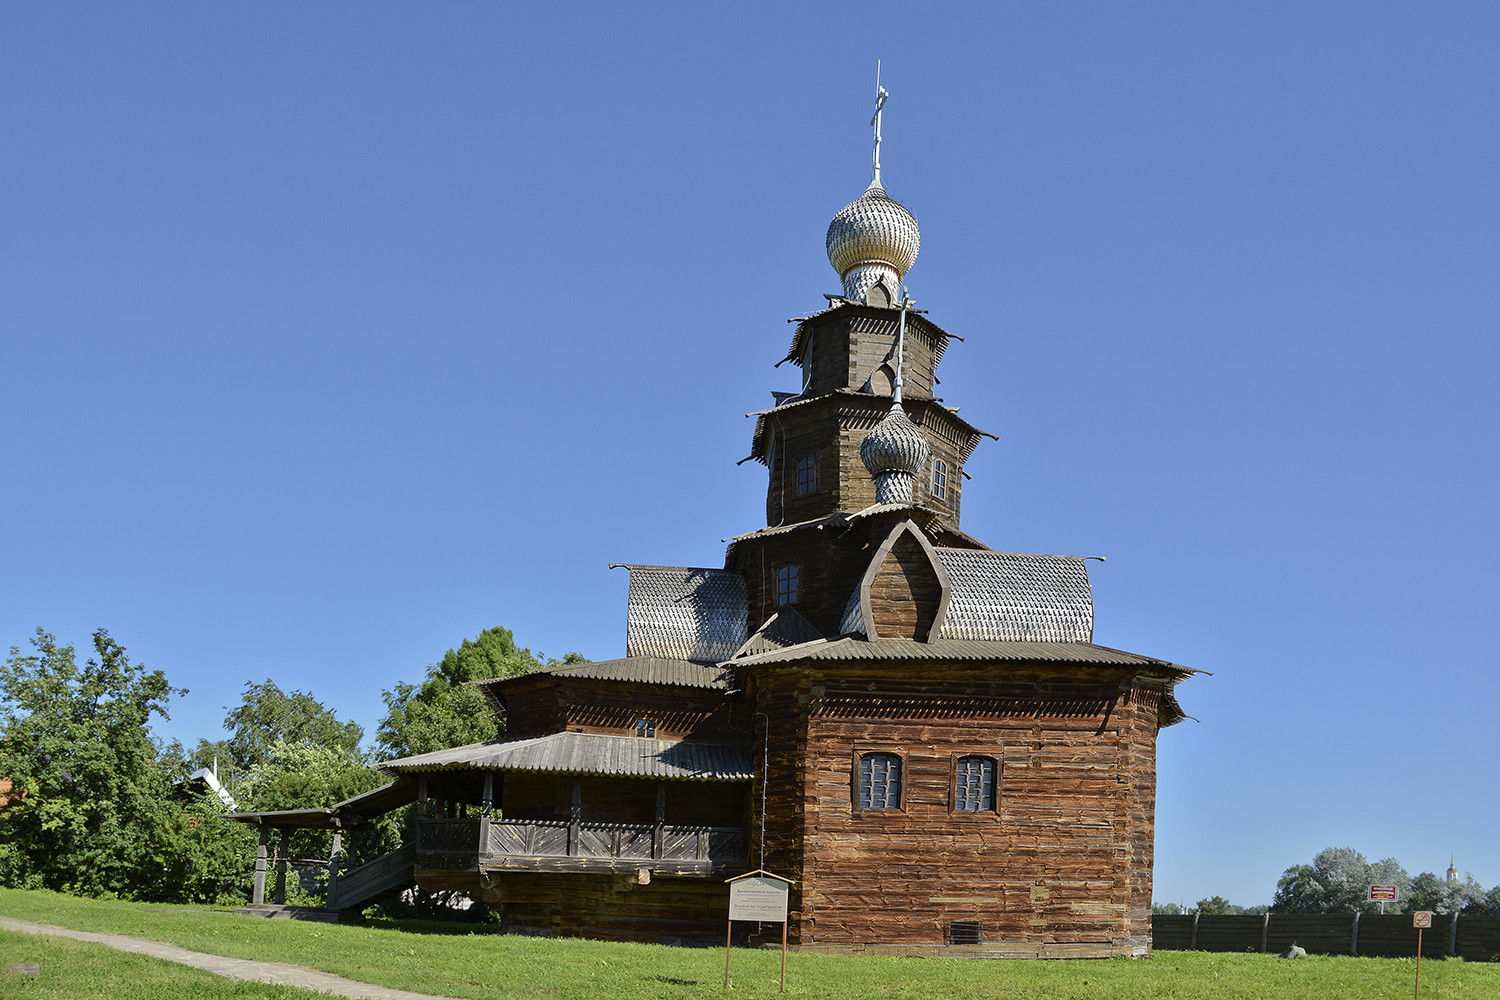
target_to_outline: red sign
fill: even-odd
[[[1398,900],[1398,887],[1394,885],[1370,885],[1368,889],[1368,900],[1372,902],[1394,902]]]
[[[1413,913],[1413,926],[1416,928],[1430,928],[1432,925],[1433,912],[1425,911],[1418,911]]]

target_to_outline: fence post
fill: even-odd
[[[1449,956],[1457,956],[1456,946],[1456,942],[1459,913],[1456,911],[1452,914],[1450,931]]]
[[[1351,932],[1351,956],[1357,957],[1358,953],[1358,941],[1359,931],[1360,913],[1356,911],[1353,916]]]
[[[1270,916],[1269,910],[1263,917],[1263,922],[1262,935],[1260,949],[1262,953],[1266,952],[1268,941],[1268,931]]]
[[[1197,951],[1198,931],[1200,914],[1194,912],[1191,936],[1190,950]]]

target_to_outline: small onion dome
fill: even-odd
[[[893,271],[895,283],[899,284],[916,260],[919,251],[920,235],[916,219],[903,205],[889,197],[877,180],[862,195],[835,215],[827,231],[826,248],[830,263],[847,284],[852,272],[860,268]],[[894,300],[895,287],[889,289]]]
[[[863,440],[860,451],[862,460],[876,482],[878,503],[911,503],[916,476],[923,470],[930,451],[926,436],[912,422],[899,404],[894,404],[889,412]]]

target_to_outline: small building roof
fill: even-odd
[[[228,814],[228,819],[263,826],[304,828],[348,828],[368,823],[376,817],[416,801],[418,790],[417,781],[399,776],[395,781],[328,807],[293,810],[263,811]]]
[[[939,638],[948,639],[1089,643],[1093,630],[1093,605],[1087,569],[1083,557],[1027,554],[938,547],[935,551],[952,587]]]
[[[872,642],[853,635],[838,638],[822,639],[782,649],[747,656],[734,661],[737,666],[796,662],[801,660],[944,661],[1033,661],[1147,668],[1164,676],[1184,677],[1203,672],[1162,660],[1085,642],[995,641],[941,638],[927,642],[896,638],[882,639]]]
[[[748,746],[671,741],[639,737],[573,732],[562,732],[534,738],[490,741],[391,761],[380,765],[385,770],[402,775],[449,770],[467,769],[529,771],[685,780],[750,780],[754,772]]]

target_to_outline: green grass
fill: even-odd
[[[468,1000],[621,1000],[722,997],[723,951],[496,935],[474,927],[442,925],[388,924],[360,927],[236,917],[198,907],[175,913],[151,913],[149,905],[80,899],[50,893],[0,890],[0,914],[44,923],[144,937],[210,953],[310,966],[356,980]],[[786,994],[842,1000],[978,1000],[1145,1000],[1149,998],[1372,1000],[1412,996],[1414,960],[1319,957],[1286,962],[1267,955],[1158,952],[1150,960],[1040,961],[974,961],[790,954]],[[1500,964],[1429,960],[1422,963],[1422,996],[1434,1000],[1491,1000],[1500,995]],[[779,952],[736,949],[733,955],[734,998],[776,997]]]
[[[31,934],[0,930],[0,998],[47,998],[129,1000],[318,1000],[326,995],[294,988],[225,979],[211,973],[153,958],[120,952],[102,945]],[[10,965],[27,963],[40,964],[40,976],[36,978],[8,970]]]

